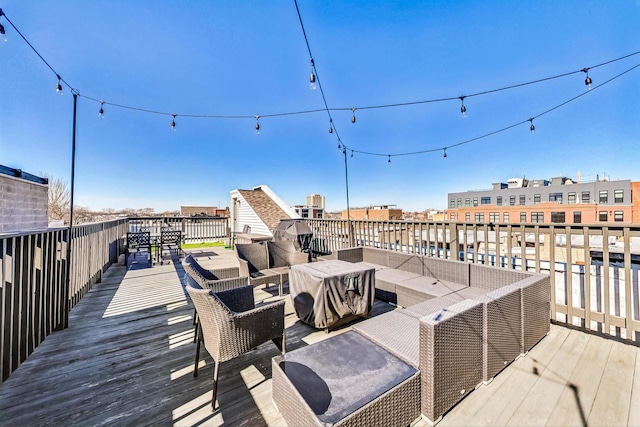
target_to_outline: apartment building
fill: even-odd
[[[315,206],[324,210],[325,206],[325,197],[319,194],[312,194],[312,195],[306,197],[306,206],[313,207]]]
[[[402,220],[403,216],[402,209],[395,208],[395,205],[380,205],[378,206],[374,206],[363,208],[351,208],[348,213],[346,209],[342,211],[342,219],[347,219],[350,215],[350,219],[355,220]]]
[[[448,207],[446,216],[448,220],[464,222],[517,223],[577,223],[594,224],[604,222],[634,224],[640,224],[640,182],[633,182],[629,180],[613,180],[599,179],[589,182],[577,182],[565,177],[557,177],[550,180],[528,180],[524,178],[509,179],[506,183],[494,183],[491,190],[478,190],[448,194]]]

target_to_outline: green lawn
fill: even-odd
[[[181,245],[182,249],[197,249],[211,247],[225,247],[225,243],[223,242],[203,242],[201,243],[186,243]]]

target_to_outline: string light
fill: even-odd
[[[7,38],[6,36],[5,29],[1,22],[0,23],[0,39],[1,37],[4,42],[7,42]],[[4,14],[2,11],[1,7],[0,9],[0,16],[1,18]]]
[[[312,57],[311,60],[311,71],[309,79],[310,81],[310,88],[311,90],[315,90],[317,89],[316,82],[316,77],[315,72],[314,61]]]
[[[461,106],[460,110],[463,117],[466,117],[466,107],[464,104],[464,98],[467,96],[460,96],[459,98],[461,101]]]
[[[172,130],[175,131],[176,131],[176,124],[175,120],[177,116],[178,115],[174,113],[172,114],[173,118],[171,125]]]
[[[351,157],[352,159],[354,155],[354,151],[352,150],[351,150]]]
[[[586,85],[588,90],[591,90],[592,86],[592,80],[589,76],[588,71],[589,73],[589,68],[583,68],[581,71],[585,73],[586,73],[585,84]]]
[[[352,107],[351,109],[352,111],[352,115],[353,113],[351,120],[352,123],[356,123],[356,119],[355,115],[356,107]]]
[[[260,132],[260,127],[259,120],[260,116],[258,115],[256,115],[255,118],[256,118],[256,122],[255,126],[256,134],[259,134]]]
[[[61,77],[58,75],[55,76],[59,79],[58,80],[56,87],[56,92],[60,95],[62,96],[63,95],[63,91],[61,83]]]
[[[99,111],[99,116],[102,118],[104,118],[104,113],[103,106],[105,102],[101,100],[100,103],[101,103]]]
[[[390,165],[391,161],[391,155],[388,155],[388,165]]]
[[[533,123],[534,118],[530,118],[529,120],[530,124],[530,130],[532,134],[535,134],[535,127]]]
[[[443,158],[447,159],[445,158],[447,158],[447,154],[446,149],[448,148],[444,147],[446,148],[443,148]]]
[[[341,151],[342,151],[342,144],[339,139],[338,144],[338,150]]]
[[[330,120],[329,132],[331,135],[334,131],[333,126],[333,122],[331,117]]]

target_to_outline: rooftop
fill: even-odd
[[[172,264],[126,270],[122,262],[112,265],[71,312],[68,328],[50,335],[0,387],[0,425],[40,425],[44,424],[119,425],[159,424],[190,425],[286,425],[271,400],[271,358],[279,353],[271,342],[221,365],[217,410],[213,413],[209,404],[213,363],[208,354],[202,352],[200,376],[193,378],[193,309],[181,286],[182,266],[175,257]],[[550,333],[525,356],[515,361],[490,383],[475,390],[445,416],[439,425],[640,425],[640,347],[558,325],[552,325]],[[349,326],[327,334],[298,322],[286,294],[286,349],[290,351],[347,331]],[[198,259],[203,265],[232,266],[237,262],[233,251],[220,248],[197,250]],[[279,298],[275,288],[255,290],[256,301],[268,302]],[[374,316],[394,308],[389,305],[376,301]],[[417,425],[427,425],[421,420]]]

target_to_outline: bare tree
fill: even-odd
[[[61,178],[56,178],[48,177],[49,182],[48,199],[48,214],[50,220],[63,220],[68,221],[69,217],[70,203],[70,194],[69,185],[67,181]]]

